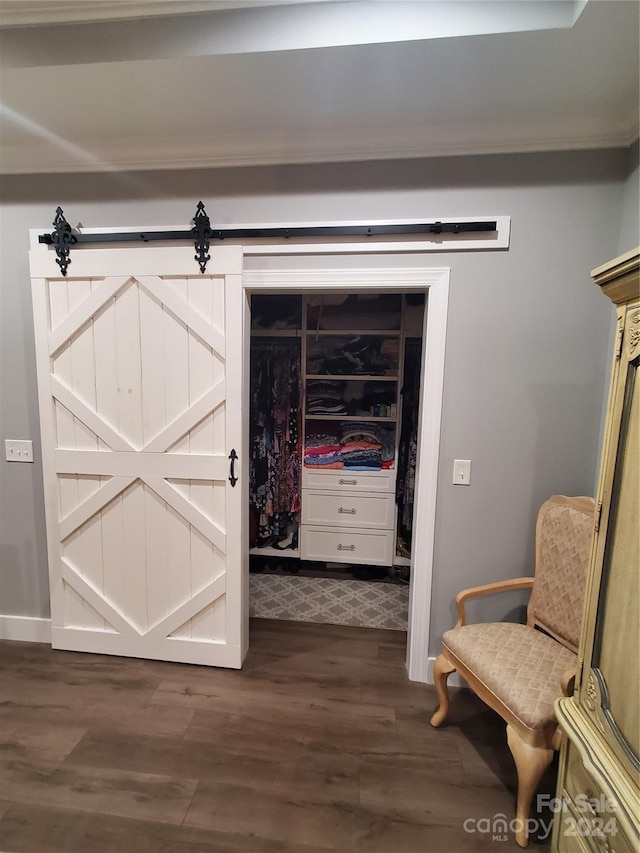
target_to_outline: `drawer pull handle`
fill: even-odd
[[[338,509],[338,513],[343,514],[350,514],[355,515],[356,513],[356,509],[354,508],[347,508],[339,507]]]
[[[339,479],[339,484],[348,485],[357,485],[357,479]]]
[[[342,551],[350,551],[352,552],[356,550],[356,546],[352,544],[353,545],[348,545],[338,544],[337,546],[337,550]]]

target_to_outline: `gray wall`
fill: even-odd
[[[454,593],[464,586],[531,572],[536,507],[551,493],[593,494],[603,396],[607,373],[610,305],[590,280],[589,270],[617,254],[621,239],[621,213],[633,186],[627,152],[594,152],[449,158],[415,161],[175,172],[6,177],[2,179],[0,330],[0,438],[33,438],[37,446],[39,438],[27,252],[29,227],[48,231],[55,207],[61,204],[73,226],[141,226],[186,224],[198,199],[203,198],[213,221],[224,223],[511,215],[512,235],[510,251],[411,256],[415,266],[451,266],[451,285],[438,498],[431,650],[437,652],[440,634],[452,623]],[[49,615],[42,485],[39,466],[0,462],[0,614]],[[472,486],[451,486],[452,460],[472,458]],[[514,598],[493,606],[490,615],[500,619],[520,601]]]
[[[625,183],[622,204],[622,213],[618,253],[622,254],[640,246],[640,170],[639,166],[640,148],[638,139],[627,152],[627,167],[628,177]]]

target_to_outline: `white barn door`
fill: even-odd
[[[243,507],[242,458],[235,462],[236,486],[229,481],[231,449],[241,454],[241,417],[243,312],[241,247],[213,248],[206,273],[199,274],[192,247],[152,247],[73,250],[67,277],[62,277],[50,248],[33,248],[31,263],[48,544],[53,647],[240,668],[246,648],[247,603],[242,561],[241,534]]]

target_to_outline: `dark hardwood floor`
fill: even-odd
[[[518,849],[510,832],[506,841],[492,837],[490,826],[495,815],[514,816],[515,771],[505,742],[504,723],[468,691],[455,691],[448,725],[436,731],[427,722],[436,703],[433,688],[409,682],[404,670],[405,636],[400,632],[257,620],[252,623],[251,649],[242,672],[160,662],[55,651],[44,645],[0,642],[0,850],[61,853],[309,853],[331,850],[377,853],[426,853]],[[553,795],[555,764],[543,779],[539,791]],[[543,831],[529,845],[531,851],[550,851]],[[548,824],[549,813],[533,814]]]

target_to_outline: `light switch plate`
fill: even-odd
[[[454,460],[453,475],[453,484],[462,485],[470,485],[470,480],[471,460],[463,460],[457,459]]]
[[[5,440],[5,453],[7,461],[20,462],[33,462],[33,444],[31,440]]]

